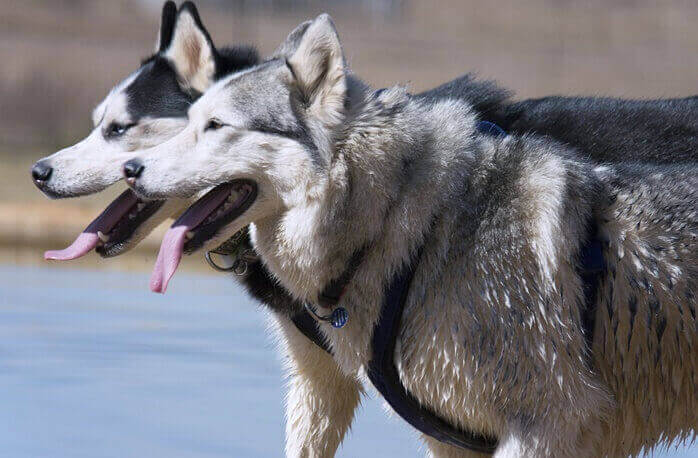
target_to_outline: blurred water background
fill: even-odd
[[[241,457],[270,457],[282,455],[284,430],[282,361],[275,350],[264,314],[227,276],[179,275],[166,296],[156,296],[147,292],[147,274],[107,273],[62,269],[0,266],[0,406],[0,457],[6,458]],[[338,456],[348,457],[369,456],[394,457],[417,456],[420,445],[416,437],[399,419],[388,419],[376,398],[364,401],[348,439]]]
[[[165,298],[147,293],[147,272],[152,265],[162,229],[125,256],[106,261],[94,255],[66,264],[46,264],[40,257],[45,248],[62,248],[123,188],[119,186],[88,198],[48,201],[29,180],[29,167],[35,160],[79,140],[91,130],[90,113],[113,85],[130,73],[154,48],[161,0],[0,0],[0,258],[0,447],[0,458],[165,456],[174,457],[238,456],[279,456],[283,449],[283,379],[281,365],[259,307],[251,302],[231,279],[209,272],[200,258],[187,259]],[[198,0],[203,20],[217,45],[248,43],[258,45],[262,55],[271,52],[296,24],[325,11],[335,19],[353,70],[376,88],[403,82],[418,92],[471,70],[514,91],[518,99],[552,94],[601,95],[641,98],[695,95],[698,78],[698,3],[694,0],[543,0],[482,2],[474,0]],[[376,399],[367,400],[340,452],[341,456],[420,456],[419,443],[399,419],[388,420]],[[698,447],[683,447],[654,456],[698,457]]]

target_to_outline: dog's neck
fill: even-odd
[[[254,243],[270,269],[293,295],[302,300],[314,302],[326,284],[343,274],[352,255],[362,248],[382,250],[385,264],[397,263],[409,254],[410,248],[422,237],[445,195],[453,191],[440,189],[438,184],[444,176],[454,174],[467,175],[468,164],[476,155],[477,143],[463,132],[474,131],[475,117],[468,106],[459,101],[443,101],[430,105],[412,99],[403,88],[391,88],[373,94],[363,86],[355,85],[355,93],[350,92],[346,119],[340,131],[334,134],[330,166],[317,175],[308,196],[301,204],[290,207],[278,216],[256,222],[253,229]],[[400,234],[389,234],[396,242],[387,247],[381,242],[386,236],[385,229],[388,222],[392,228],[399,228]]]

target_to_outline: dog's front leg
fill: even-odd
[[[355,378],[344,375],[331,356],[304,336],[286,316],[274,315],[285,344],[288,363],[289,387],[286,405],[286,456],[291,457],[333,457],[351,424],[362,393],[361,385]]]

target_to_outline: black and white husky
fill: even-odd
[[[594,165],[585,155],[542,137],[512,135],[498,139],[477,133],[478,114],[463,99],[413,97],[399,86],[375,92],[348,71],[332,19],[324,14],[305,27],[286,54],[217,82],[191,107],[187,127],[167,142],[138,154],[124,165],[125,180],[144,198],[187,198],[215,186],[175,222],[164,238],[150,285],[162,292],[183,253],[213,248],[249,224],[254,247],[276,279],[298,300],[322,308],[325,286],[344,279],[340,302],[352,318],[340,329],[318,322],[333,351],[333,365],[303,354],[305,348],[284,320],[278,323],[289,344],[295,370],[289,402],[289,454],[319,456],[332,453],[348,428],[360,394],[359,381],[370,362],[372,334],[386,289],[396,272],[409,265],[415,272],[406,300],[395,356],[401,384],[422,404],[448,422],[499,440],[495,456],[520,457],[628,456],[678,438],[691,437],[698,426],[698,340],[695,291],[698,286],[698,165],[690,162],[678,165]],[[605,264],[593,302],[588,305],[578,266],[593,226]],[[432,454],[449,457],[461,451],[426,436]],[[587,346],[583,317],[585,305],[595,318],[591,346]]]

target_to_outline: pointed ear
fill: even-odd
[[[216,63],[217,53],[208,33],[202,24],[197,10],[193,3],[186,2],[181,6],[177,15],[172,36],[171,43],[163,53],[173,64],[182,84],[187,88],[193,89],[199,92],[203,92],[212,84],[216,70]]]
[[[170,44],[172,38],[176,16],[177,11],[176,4],[172,1],[167,1],[163,6],[161,18],[160,29],[155,47],[155,53],[161,52],[165,51]]]
[[[333,21],[327,14],[323,14],[313,21],[302,35],[296,50],[287,60],[288,65],[307,106],[326,123],[331,124],[340,122],[347,90],[345,61],[341,45]]]
[[[272,58],[288,58],[298,49],[301,39],[313,21],[305,21],[294,29],[287,37],[285,41],[280,45],[272,55]]]

